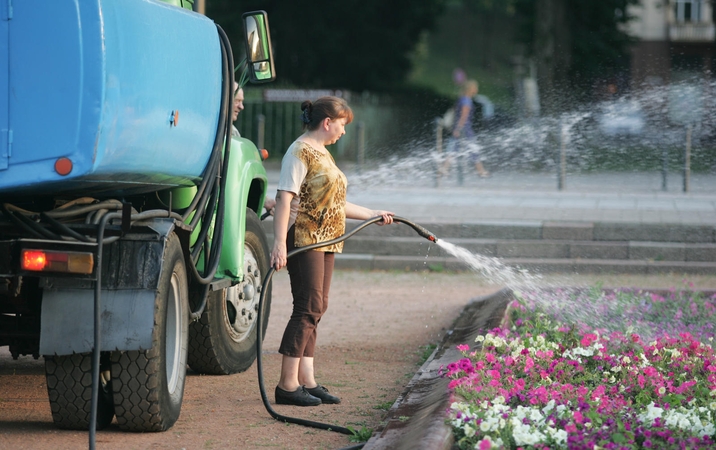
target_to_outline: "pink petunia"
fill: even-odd
[[[467,352],[469,349],[469,345],[463,344],[459,344],[461,345],[457,345],[457,350],[461,352]]]
[[[597,336],[595,334],[589,333],[584,335],[580,342],[580,344],[584,347],[589,347],[593,342],[597,340]]]
[[[525,367],[524,372],[529,372],[529,371],[533,366],[534,368],[534,361],[531,357],[527,356],[525,359]]]
[[[595,400],[602,397],[606,391],[606,387],[604,385],[600,385],[593,391],[592,396],[592,400]]]
[[[573,415],[573,416],[575,423],[580,424],[584,423],[584,417],[580,411],[575,411]]]

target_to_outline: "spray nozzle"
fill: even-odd
[[[432,242],[437,242],[438,238],[431,232],[423,227],[408,220],[394,215],[393,220],[396,221],[401,222],[411,227],[422,237]]]

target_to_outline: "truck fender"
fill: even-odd
[[[253,143],[246,138],[233,139],[227,180],[225,206],[226,210],[224,228],[223,243],[217,277],[230,277],[238,281],[243,277],[243,269],[244,249],[243,245],[236,245],[244,242],[246,221],[245,211],[247,207],[254,209],[258,216],[263,205],[267,183],[266,175],[257,150]]]

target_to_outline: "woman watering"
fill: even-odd
[[[372,210],[346,201],[346,177],[337,167],[326,146],[335,143],[345,132],[345,126],[353,120],[352,110],[343,99],[335,97],[322,97],[313,102],[303,101],[301,118],[305,132],[294,141],[283,158],[274,214],[274,230],[275,240],[271,255],[271,266],[278,270],[287,265],[293,299],[293,311],[284,333],[279,351],[282,355],[281,375],[275,391],[276,403],[303,406],[341,403],[339,399],[314,380],[314,357],[318,323],[328,307],[328,298],[334,263],[334,254],[341,251],[344,244],[340,243],[297,254],[287,261],[287,253],[295,248],[331,240],[345,234],[345,218],[363,220],[378,216],[383,218],[382,224],[392,224],[393,212]]]

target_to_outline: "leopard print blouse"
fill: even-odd
[[[301,247],[334,239],[344,234],[346,221],[345,212],[347,179],[338,167],[329,152],[321,152],[298,140],[292,150],[294,156],[303,162],[308,171],[300,187],[298,211],[295,224],[295,247]],[[320,251],[341,253],[343,248],[343,242],[316,249]]]

